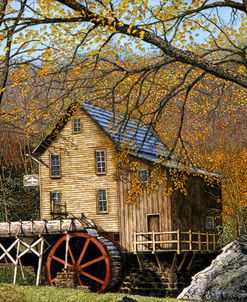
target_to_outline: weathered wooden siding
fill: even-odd
[[[211,216],[215,218],[215,225],[221,225],[221,192],[219,184],[215,184],[213,187],[205,182],[202,177],[190,175],[186,184],[187,194],[186,196],[178,191],[173,191],[171,198],[172,205],[171,210],[172,226],[174,230],[178,229],[186,231],[190,229],[194,231],[209,231],[206,227],[206,217]],[[216,231],[216,227],[214,229],[210,231]]]
[[[76,118],[81,118],[82,122],[82,133],[72,134],[72,122],[69,120],[63,129],[52,144],[41,156],[41,160],[49,166],[50,164],[50,153],[54,153],[61,154],[61,178],[55,179],[50,178],[50,173],[49,168],[44,165],[40,165],[41,201],[41,219],[50,219],[51,215],[50,192],[59,190],[62,194],[62,202],[66,201],[67,211],[78,217],[83,213],[89,218],[94,220],[97,225],[109,232],[117,232],[119,228],[118,210],[117,187],[115,165],[113,161],[115,154],[115,147],[113,143],[94,121],[83,111],[80,110],[73,115],[72,120]],[[95,168],[95,149],[105,149],[106,153],[107,168],[106,175],[96,175]],[[98,189],[107,189],[108,203],[108,213],[97,214],[97,203],[96,201]]]
[[[127,191],[130,187],[130,183],[120,182],[118,188],[120,205],[119,209],[120,225],[120,244],[128,251],[133,251],[133,232],[148,232],[147,214],[160,214],[160,231],[171,231],[171,206],[170,197],[165,195],[166,187],[165,189],[166,183],[159,186],[158,190],[153,191],[149,193],[145,192],[134,204],[127,204],[125,199]],[[139,161],[142,169],[148,169],[151,167],[143,162]],[[129,174],[129,179],[131,177]]]

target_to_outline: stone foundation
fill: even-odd
[[[192,275],[203,267],[205,268],[215,256],[198,254],[196,257],[192,254],[188,255],[187,259],[179,269],[181,270],[178,271],[179,264],[181,263],[183,255],[181,255],[174,257],[174,253],[159,255],[159,265],[154,255],[139,255],[139,264],[135,255],[127,255],[126,261],[127,265],[124,278],[123,283],[120,289],[120,293],[143,295],[148,296],[163,297],[167,296],[171,297],[175,297],[190,283]],[[190,264],[191,259],[193,260]]]
[[[74,272],[59,272],[56,277],[55,280],[55,285],[56,287],[67,288],[74,288],[75,286],[75,284],[74,280],[75,276]]]

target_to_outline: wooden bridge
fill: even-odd
[[[154,231],[150,232],[135,232],[133,235],[133,253],[136,254],[146,252],[152,253],[171,252],[175,252],[178,254],[185,252],[201,253],[206,252],[210,253],[219,251],[222,248],[218,242],[218,237],[216,233],[204,232],[195,232],[191,230],[187,231],[182,231],[178,229],[177,231],[157,232]]]

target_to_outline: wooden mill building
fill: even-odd
[[[82,105],[73,102],[51,132],[38,146],[33,153],[38,157],[40,162],[39,172],[40,184],[40,207],[41,219],[54,219],[86,216],[114,240],[119,242],[123,249],[128,252],[160,252],[168,250],[173,250],[179,253],[185,250],[216,250],[215,234],[217,225],[221,223],[221,192],[218,180],[208,185],[202,176],[213,177],[219,180],[219,175],[202,170],[188,167],[179,163],[175,160],[164,160],[169,153],[166,147],[150,127],[139,120],[130,118],[86,103]],[[177,168],[187,175],[185,183],[187,194],[185,195],[178,191],[173,191],[168,194],[172,183],[171,178]],[[133,183],[141,188],[139,192],[131,192]],[[123,163],[118,161],[122,155]],[[131,194],[132,202],[128,202]],[[156,183],[152,187],[151,182]]]

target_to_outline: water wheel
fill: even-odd
[[[46,272],[47,280],[50,285],[55,285],[57,273],[64,271],[73,272],[77,279],[78,285],[82,285],[89,286],[92,291],[101,292],[115,289],[121,280],[121,256],[115,245],[108,239],[101,235],[93,236],[82,232],[70,233],[72,234],[62,236],[52,247],[48,255],[46,265]]]

